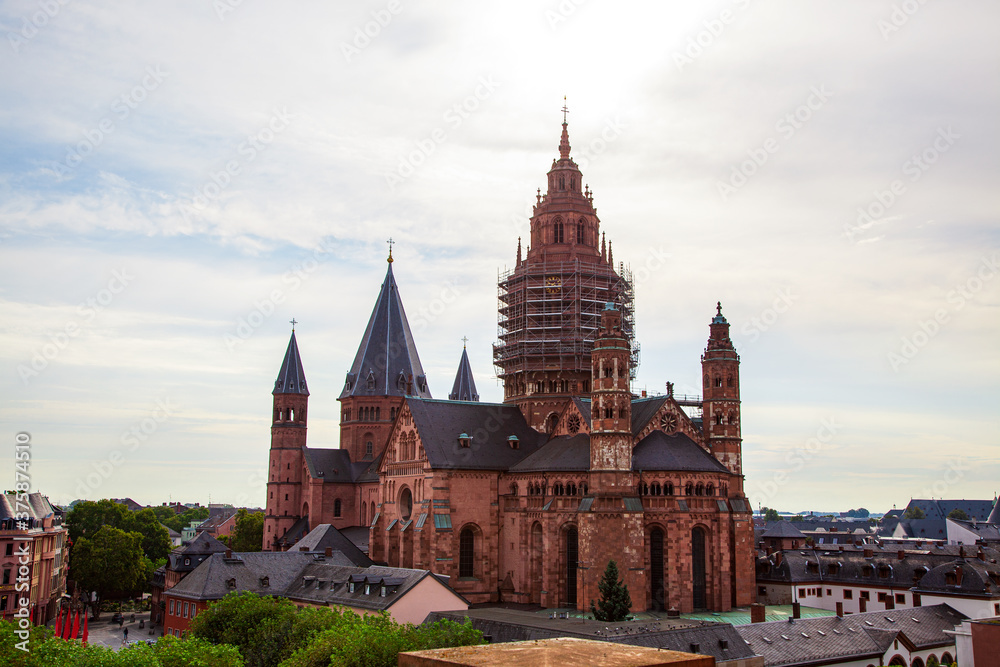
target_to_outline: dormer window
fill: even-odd
[[[376,387],[376,380],[373,370],[369,370],[366,381],[368,390],[374,390]]]
[[[401,371],[398,376],[396,382],[398,390],[403,393],[406,393],[407,385],[407,380],[405,374]]]
[[[464,432],[458,435],[458,443],[460,447],[465,448],[469,448],[471,445],[471,437],[466,433]]]
[[[348,592],[350,593],[354,593],[355,591],[355,583],[353,582],[349,582],[348,585]]]
[[[380,596],[382,597],[386,597],[387,591],[387,587],[384,585],[382,585],[380,591]]]
[[[517,436],[511,435],[508,439],[508,443],[511,449],[519,449],[519,440]]]
[[[265,576],[259,579],[260,586],[263,587],[268,587],[269,585],[269,577]]]
[[[371,590],[371,586],[370,583],[366,583],[364,593],[367,595],[369,595]]]
[[[236,587],[236,579],[234,578],[230,578],[227,582],[227,586],[231,589],[235,589]]]

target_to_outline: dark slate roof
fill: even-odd
[[[994,501],[988,500],[911,499],[906,509],[918,507],[925,513],[926,519],[937,519],[944,520],[950,512],[956,509],[962,509],[970,519],[981,521],[987,521],[994,506]]]
[[[935,567],[922,577],[914,589],[920,593],[947,594],[991,598],[1000,598],[1000,583],[991,576],[1000,578],[1000,567],[996,562],[991,563],[974,558],[956,560]],[[961,568],[961,584],[958,583],[958,569]],[[954,583],[949,584],[949,577]]]
[[[282,545],[290,545],[295,543],[304,537],[309,531],[309,524],[308,517],[301,517],[278,539],[278,543]]]
[[[735,628],[756,654],[764,656],[767,667],[778,667],[859,659],[867,659],[884,653],[898,636],[903,635],[920,650],[955,644],[954,639],[944,632],[953,630],[966,616],[946,605],[942,605],[855,614],[844,617],[830,616],[742,625]]]
[[[694,472],[731,473],[726,467],[683,433],[667,434],[655,429],[633,448],[633,470],[690,471]]]
[[[479,401],[479,395],[477,391],[466,349],[463,346],[463,350],[452,391],[449,395],[449,400],[474,401]]]
[[[338,530],[330,524],[320,524],[293,546],[292,550],[324,553],[327,548],[331,548],[334,553],[342,554],[343,561],[336,564],[367,567],[373,563],[355,544]]]
[[[589,428],[592,422],[591,412],[592,404],[589,399],[582,399],[578,397],[573,397],[573,402],[585,420]]]
[[[506,470],[534,452],[548,438],[530,427],[517,407],[512,405],[472,402],[454,402],[410,397],[407,402],[431,467],[439,469],[471,469]],[[464,432],[472,438],[470,447],[460,447],[458,438]],[[511,448],[508,439],[512,435],[518,437],[518,449]]]
[[[945,567],[940,576],[944,582],[944,572],[955,563],[959,548],[949,549],[917,549],[883,548],[867,545],[861,548],[847,547],[842,551],[838,549],[793,549],[781,551],[780,564],[775,564],[779,557],[775,555],[758,559],[756,569],[758,581],[778,581],[786,583],[823,582],[857,586],[861,585],[880,586],[906,589],[923,586],[925,577],[937,568]],[[988,562],[1000,556],[1000,551],[984,546],[985,561],[969,558],[969,562],[981,564],[982,568],[997,570],[997,564]],[[973,549],[966,546],[966,553],[970,556],[974,555]],[[934,578],[928,580],[928,585],[933,585]],[[899,559],[900,551],[904,553],[904,559]],[[865,557],[866,551],[872,553],[871,557]]]
[[[994,502],[994,506],[986,522],[996,525],[1000,526],[1000,497]]]
[[[947,539],[947,532],[946,519],[942,518],[924,518],[926,519],[901,520],[900,523],[903,526],[907,536],[916,538],[943,539]]]
[[[286,351],[272,394],[300,394],[309,395],[309,393],[303,368],[297,345],[295,334],[293,329]]]
[[[366,555],[369,553],[369,547],[370,533],[369,528],[366,524],[365,526],[354,526],[345,528],[340,531],[342,535],[353,543],[360,551]]]
[[[194,539],[175,550],[175,553],[183,553],[187,555],[198,554],[207,554],[224,552],[227,548],[227,546],[206,532],[199,532]]]
[[[412,383],[412,395],[424,398],[431,398],[426,379],[398,292],[390,262],[377,299],[340,398],[351,396],[407,396],[407,382]]]
[[[640,431],[646,426],[656,413],[668,400],[668,396],[655,396],[653,397],[635,399],[631,401],[631,426],[633,436],[637,436]]]
[[[444,618],[460,622],[468,618],[474,627],[490,637],[494,643],[539,640],[560,637],[572,637],[689,652],[697,644],[699,654],[712,656],[719,662],[752,658],[756,654],[750,649],[731,624],[679,619],[665,619],[610,623],[586,619],[555,619],[528,611],[495,607],[483,607],[464,611],[432,612],[424,622],[434,622]]]
[[[768,524],[765,530],[761,535],[762,538],[800,538],[804,539],[805,535],[794,525],[790,521],[773,521]]]
[[[344,449],[303,448],[304,459],[311,477],[331,483],[351,483],[355,481],[357,476],[355,467],[351,461],[349,451]],[[363,467],[368,467],[366,462]]]
[[[244,552],[232,554],[231,558],[225,558],[225,554],[213,554],[169,591],[170,595],[191,599],[206,600],[220,599],[232,591],[252,591],[264,595],[272,595],[284,591],[295,579],[305,566],[315,560],[315,554],[295,552]],[[231,578],[236,580],[234,588],[227,583]],[[267,577],[267,586],[260,580]]]
[[[38,492],[28,493],[26,502],[21,502],[18,508],[17,494],[13,492],[0,494],[0,520],[15,519],[19,512],[27,512],[29,520],[38,522],[47,517],[55,515],[56,510],[47,497]]]
[[[586,434],[578,434],[573,436],[562,436],[554,438],[523,460],[510,468],[512,472],[556,471],[589,471],[590,457],[590,437]]]
[[[448,587],[446,577],[434,576],[429,571],[375,566],[362,567],[340,564],[313,553],[290,551],[286,552],[267,552],[233,553],[229,559],[222,554],[214,554],[169,591],[168,595],[197,600],[213,600],[222,598],[231,591],[251,591],[263,595],[272,595],[316,603],[336,604],[377,610],[388,609],[418,583],[428,577],[455,594],[457,607],[467,605],[467,601]],[[379,584],[366,595],[364,586],[365,582]],[[350,593],[347,584],[350,580],[356,582],[355,591]],[[387,596],[381,597],[381,583],[387,584]]]
[[[992,542],[1000,542],[1000,526],[990,523],[964,521],[952,519],[952,521],[969,531],[975,533],[980,539]]]
[[[448,586],[445,577],[433,576],[429,570],[406,569],[373,565],[365,568],[334,565],[328,561],[314,562],[306,566],[283,594],[292,599],[327,605],[343,605],[359,608],[378,610],[388,609],[425,578],[429,578],[445,588],[455,596],[456,606],[466,606],[468,602]],[[355,581],[355,590],[350,592],[348,581]],[[381,596],[381,586],[384,582],[386,589],[386,597]],[[365,583],[374,584],[366,594]]]

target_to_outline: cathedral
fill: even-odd
[[[609,560],[614,559],[630,592],[634,610],[724,611],[753,602],[755,576],[751,509],[742,489],[739,358],[729,335],[729,324],[717,305],[702,358],[703,396],[674,396],[670,382],[665,396],[634,395],[630,387],[638,361],[631,276],[625,264],[614,265],[612,246],[601,230],[592,194],[572,156],[565,115],[558,154],[547,175],[547,192],[537,192],[525,251],[519,238],[515,266],[499,277],[499,335],[492,352],[505,397],[502,403],[481,403],[465,349],[448,400],[433,399],[406,317],[388,255],[387,272],[341,393],[340,449],[307,447],[309,389],[293,330],[274,388],[263,549],[285,551],[317,524],[369,527],[369,557],[392,566],[427,569],[450,577],[451,586],[472,602],[512,602],[584,610],[600,597],[597,586]]]

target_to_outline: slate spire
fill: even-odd
[[[274,386],[273,394],[298,394],[309,395],[305,376],[293,328],[286,352]]]
[[[463,344],[463,350],[455,380],[449,399],[454,400],[479,402],[479,399],[466,349]]]
[[[385,278],[340,397],[342,399],[351,396],[416,396],[424,398],[431,398],[426,379],[399,295],[392,268],[393,259],[390,254]]]

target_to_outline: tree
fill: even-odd
[[[868,518],[871,512],[865,508],[861,507],[856,510],[857,518]]]
[[[156,516],[160,523],[176,532],[180,532],[183,528],[178,515],[171,506],[160,506],[149,508]]]
[[[919,507],[914,505],[915,506],[908,507],[903,514],[903,518],[909,520],[915,520],[924,519],[926,516],[925,512]]]
[[[801,515],[795,515],[790,518],[790,521],[795,522],[801,522],[805,520],[803,516]]]
[[[147,558],[155,562],[165,559],[170,552],[172,547],[168,531],[160,522],[156,514],[149,507],[133,514],[130,529],[143,535],[142,545],[143,551]]]
[[[115,503],[109,499],[104,499],[97,501],[82,501],[76,504],[66,517],[69,528],[69,537],[74,543],[81,537],[91,537],[103,527],[108,526],[128,531],[132,528],[133,518],[131,513],[124,504]]]
[[[622,580],[619,580],[619,574],[616,562],[612,559],[608,563],[601,581],[597,584],[602,597],[595,606],[591,600],[591,610],[596,620],[611,622],[623,621],[628,617],[631,606],[631,598],[627,587]]]
[[[125,597],[144,588],[147,574],[146,561],[141,547],[142,535],[136,532],[127,533],[116,528],[105,526],[98,530],[91,538],[81,537],[74,546],[71,559],[71,569],[75,580],[83,590],[97,592],[98,599],[93,605],[93,618],[99,618],[101,600],[111,597]]]
[[[230,540],[228,544],[233,551],[244,552],[254,552],[262,550],[264,521],[264,514],[260,512],[251,513],[244,509],[239,509],[236,515],[235,526]]]
[[[958,508],[954,508],[948,515],[947,514],[948,518],[956,520],[965,521],[969,521],[969,516],[962,510]]]
[[[781,521],[782,519],[776,510],[772,508],[766,508],[764,516],[765,521],[769,522],[776,521]]]

